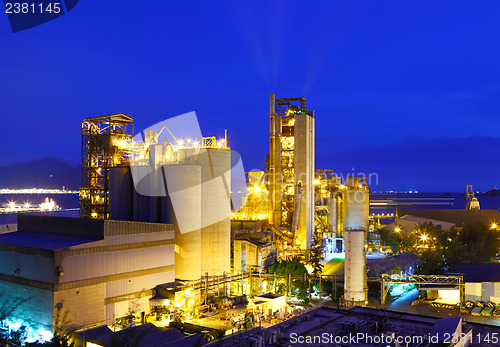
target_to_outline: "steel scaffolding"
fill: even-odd
[[[134,130],[133,128],[134,122],[133,118],[124,114],[108,115],[82,119],[82,152],[80,200],[80,216],[84,218],[92,218],[107,219],[109,216],[109,200],[108,196],[109,184],[108,172],[110,167],[128,165],[129,154],[128,147],[132,139]]]
[[[381,303],[385,304],[387,294],[388,294],[391,288],[392,284],[400,284],[409,283],[419,285],[437,284],[438,285],[457,285],[460,292],[460,301],[464,303],[465,295],[465,284],[462,276],[452,275],[399,275],[381,274]]]

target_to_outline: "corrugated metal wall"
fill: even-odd
[[[64,270],[64,274],[60,279],[60,283],[82,280],[105,276],[166,266],[174,264],[174,245],[165,245],[167,246],[151,247],[112,252],[78,256],[67,257],[63,259],[62,264]]]
[[[50,283],[54,283],[54,267],[52,258],[45,257],[41,257],[19,253],[0,251],[0,273],[11,277],[18,268],[20,270],[14,275],[16,276],[28,279]]]

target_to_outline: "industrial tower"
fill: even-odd
[[[480,205],[478,200],[475,196],[473,190],[473,186],[471,185],[467,185],[466,188],[466,210],[478,210],[480,209]]]
[[[121,114],[108,115],[82,119],[82,151],[80,201],[80,217],[88,218],[109,219],[109,168],[128,165],[128,151],[127,144],[131,141],[134,130],[134,119],[128,115]]]
[[[306,99],[302,97],[292,98],[275,99],[275,94],[270,95],[270,152],[268,165],[270,201],[269,214],[270,224],[276,228],[283,227],[290,228],[293,238],[294,248],[304,250],[309,249],[314,233],[314,176],[315,154],[314,123],[314,111],[307,110]]]

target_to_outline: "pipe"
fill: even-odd
[[[298,219],[299,215],[301,198],[302,192],[301,182],[299,181],[297,184],[296,190],[295,203],[294,218],[293,216],[292,233],[293,237],[295,240],[295,236],[298,226]]]
[[[270,119],[270,131],[269,135],[270,139],[269,167],[270,179],[270,199],[271,197],[270,206],[270,211],[269,215],[270,219],[270,224],[279,228],[281,219],[280,214],[279,205],[282,201],[276,201],[280,199],[278,199],[276,179],[276,144],[278,135],[276,131],[276,124],[275,101],[275,94],[270,94],[270,111],[269,115]]]

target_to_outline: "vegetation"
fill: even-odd
[[[305,303],[309,303],[309,295],[308,290],[309,286],[307,278],[305,279],[308,274],[306,267],[297,259],[292,259],[294,260],[289,260],[275,263],[274,265],[269,268],[269,272],[274,273],[278,276],[284,278],[278,279],[277,288],[278,293],[283,295],[287,295],[288,287],[288,279],[289,275],[292,277],[301,277],[301,279],[297,279],[293,280],[292,285],[292,290],[297,296],[301,300]]]
[[[278,276],[288,277],[289,273],[293,277],[297,277],[304,276],[304,274],[307,274],[307,270],[304,265],[298,259],[289,260],[285,261],[277,262],[269,268],[269,273],[274,273]]]
[[[63,314],[58,306],[55,311],[54,328],[54,336],[51,341],[44,343],[39,342],[31,343],[25,343],[28,331],[28,327],[23,325],[15,331],[7,332],[0,331],[0,347],[16,347],[20,346],[31,347],[70,347],[73,345],[69,343],[68,333],[67,312]],[[0,322],[10,319],[13,319],[19,309],[29,299],[6,299],[0,295]]]
[[[320,238],[315,235],[312,241],[308,259],[306,263],[312,267],[312,275],[317,278],[322,272],[323,266],[321,262],[324,258],[321,238]]]
[[[307,280],[298,279],[293,281],[293,287],[297,297],[299,299],[304,303],[307,304],[309,303],[309,291],[308,293],[309,285],[308,280]]]
[[[452,228],[448,230],[443,229],[440,225],[435,226],[429,222],[417,224],[414,230],[406,236],[400,232],[384,229],[380,230],[381,239],[388,243],[394,253],[405,252],[418,254],[421,259],[421,264],[418,272],[422,274],[441,274],[453,267],[466,262],[477,263],[490,261],[499,252],[500,246],[500,241],[498,233],[485,224],[466,225],[460,230],[456,228]]]

